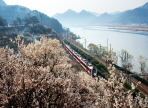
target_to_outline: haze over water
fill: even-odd
[[[101,44],[101,46],[107,46],[107,38],[108,40],[108,46],[110,50],[110,43],[113,50],[113,51],[117,53],[118,54],[120,53],[122,49],[128,50],[127,51],[130,55],[134,56],[134,60],[133,60],[132,64],[134,64],[132,71],[140,72],[140,66],[138,61],[138,57],[141,55],[148,59],[148,48],[147,50],[148,42],[148,32],[138,31],[120,30],[116,30],[106,28],[108,27],[91,26],[87,26],[89,27],[77,28],[72,28],[71,26],[70,30],[75,33],[81,37],[80,42],[83,43],[83,46],[85,46],[84,43],[85,41],[84,42],[85,38],[87,42],[86,41],[87,46],[91,43],[98,45]],[[119,57],[118,59],[120,59]],[[147,65],[148,67],[148,64]]]

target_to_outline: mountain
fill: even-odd
[[[77,15],[77,12],[74,11],[70,9],[66,11],[63,15],[68,16],[73,16]]]
[[[111,15],[107,13],[103,13],[105,14],[102,14],[97,18],[93,21],[91,22],[94,24],[101,24],[108,23],[111,19]]]
[[[60,13],[57,13],[53,16],[56,17],[60,15]]]
[[[2,0],[0,0],[0,6],[6,6],[7,4]]]
[[[113,12],[109,13],[109,14],[113,15],[121,13],[120,11],[115,11],[117,12]]]
[[[90,17],[94,17],[94,15],[89,12],[85,10],[82,10],[79,14],[80,16],[85,17],[89,16]]]
[[[22,6],[16,5],[8,5],[4,6],[0,6],[0,17],[1,15],[3,19],[7,19],[5,20],[9,23],[7,24],[12,24],[14,20],[16,20],[17,17],[21,18],[23,22],[23,19],[27,18],[25,17],[35,16],[39,19],[40,23],[44,24],[42,25],[46,25],[46,26],[51,28],[58,33],[64,32],[63,31],[62,25],[59,22],[59,21],[46,15],[46,14],[40,12],[36,10],[31,10],[28,8]],[[4,5],[5,4],[4,1],[0,0],[0,3],[1,1]]]
[[[83,25],[92,24],[148,24],[148,3],[144,4],[144,5],[131,10],[129,10],[122,12],[113,12],[109,14],[110,13],[106,13],[102,14],[99,16],[98,17],[91,12],[85,11],[87,10],[82,10],[82,11],[78,13],[72,10],[67,10],[65,13],[61,14],[57,14],[53,16],[53,17],[57,19],[65,26]]]
[[[95,12],[90,12],[90,11],[88,12],[98,17],[100,16],[100,14]]]
[[[74,11],[70,9],[68,10],[62,14],[56,14],[52,17],[54,18],[58,20],[58,21],[62,23],[62,25],[64,25],[65,26],[74,24],[74,22],[77,22],[75,20],[77,16],[77,12]]]
[[[96,19],[93,21],[92,20],[92,24],[148,24],[148,19],[147,21],[148,17],[148,3],[144,4],[144,5],[134,9],[130,10],[129,10],[122,12],[115,14],[109,13],[111,14],[106,13],[102,14]]]
[[[98,17],[85,10],[82,10],[82,11],[78,13],[70,9],[65,12],[61,14],[55,14],[53,17],[57,19],[65,26],[70,26],[83,25],[87,25],[88,24],[93,20],[97,18]]]
[[[95,15],[90,13],[90,12],[83,10],[79,13],[78,14],[77,19],[77,23],[82,24],[80,25],[85,25],[90,24],[91,21],[97,18]]]
[[[143,6],[136,8],[135,9],[126,11],[122,13],[122,15],[112,21],[111,22],[111,23],[126,24],[145,24],[143,23],[148,24],[148,19],[147,21],[148,17],[148,3],[144,4]]]
[[[148,9],[148,1],[147,3],[140,7],[141,8],[143,8]]]
[[[106,13],[102,14],[97,18],[90,23],[95,24],[108,24],[115,19],[119,17],[122,13],[114,14],[114,15]]]
[[[61,20],[65,18],[67,19],[71,18],[70,19],[77,16],[77,12],[74,11],[70,9],[68,10],[62,14],[58,13],[53,16],[54,18],[61,19]]]

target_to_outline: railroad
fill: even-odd
[[[65,48],[77,61],[78,62],[79,62],[84,69],[92,76],[94,76],[94,74],[98,76],[97,73],[97,72],[93,66],[92,64],[82,57],[80,56],[82,55],[80,55],[75,51],[70,48],[70,46],[69,46],[63,42],[64,43],[62,43]]]
[[[107,62],[101,59],[95,55],[94,55],[91,53],[80,47],[74,43],[66,39],[68,42],[71,42],[69,43],[76,47],[80,50],[87,54],[91,56],[97,60],[101,63],[106,66],[108,65]],[[137,88],[143,93],[148,96],[148,86],[142,83],[138,85]],[[139,82],[139,81],[132,77],[131,76],[129,80],[135,85]],[[120,70],[117,68],[116,67],[116,72],[114,73],[120,73],[118,72],[122,70]],[[123,70],[122,72],[124,73]]]
[[[141,91],[143,91],[141,92],[148,96],[148,87],[144,84],[143,83],[139,84],[136,88],[137,88]],[[139,81],[134,78],[131,77],[130,79],[132,83],[133,81],[134,86],[135,84],[136,86]]]

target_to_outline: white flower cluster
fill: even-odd
[[[124,85],[124,84],[126,81],[125,75],[121,74],[120,76],[116,76],[114,72],[115,68],[110,65],[109,69],[111,69],[110,72],[110,78],[107,80],[103,78],[99,78],[98,84],[96,81],[96,84],[97,88],[98,96],[98,101],[95,102],[98,104],[104,108],[104,107],[109,108],[148,108],[148,99],[147,97],[143,98],[140,97],[140,92],[136,94],[135,95],[135,91],[134,91],[138,84],[139,86],[140,82],[136,85],[135,86],[132,82],[132,90],[130,90],[126,91]]]
[[[19,37],[15,39],[18,44],[18,54],[13,54],[12,56],[13,51],[7,47],[5,48],[0,48],[0,91],[1,89],[0,96],[0,102],[3,106],[4,107],[36,107],[40,108],[45,107],[45,108],[54,107],[68,107],[93,106],[93,104],[89,103],[88,97],[89,98],[92,96],[88,92],[85,96],[81,96],[86,89],[87,92],[87,88],[82,87],[81,84],[83,82],[77,82],[79,81],[79,77],[76,72],[72,69],[71,68],[71,64],[68,63],[69,58],[68,57],[58,40],[54,39],[53,40],[42,37],[40,42],[35,43],[31,43],[27,45],[24,44],[18,41],[21,39]]]
[[[88,77],[86,73],[80,74],[83,72],[77,72],[71,68],[71,64],[68,63],[69,58],[67,56],[64,50],[58,40],[52,40],[42,37],[40,42],[34,43],[30,43],[28,46],[22,43],[18,44],[18,54],[12,55],[14,50],[7,48],[9,47],[4,48],[0,48],[0,91],[1,89],[0,96],[0,104],[3,104],[4,107],[28,107],[43,108],[41,107],[47,108],[51,107],[70,108],[77,108],[81,107],[88,108],[148,108],[148,101],[147,97],[143,98],[140,97],[140,93],[133,95],[135,89],[137,85],[132,84],[132,90],[124,92],[124,84],[126,80],[124,75],[117,76],[114,72],[115,68],[110,65],[109,70],[110,68],[110,78],[107,80],[103,78],[99,77],[98,81],[93,80],[90,76]],[[19,38],[15,41],[19,42]]]

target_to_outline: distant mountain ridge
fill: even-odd
[[[121,13],[120,11],[115,11],[117,12],[113,12],[109,13],[109,14],[113,15]]]
[[[123,14],[119,17],[113,20],[111,23],[127,24],[148,24],[148,9],[140,8],[136,8],[136,9],[128,11]]]
[[[134,9],[123,12],[122,11],[122,15],[118,17],[109,23],[127,24],[148,24],[148,2],[142,6],[138,7]]]
[[[138,8],[143,8],[148,9],[148,1],[147,3],[140,7]]]
[[[2,0],[0,0],[0,6],[6,6],[7,4]]]
[[[93,14],[87,11],[83,10],[82,11],[78,13],[70,9],[68,10],[62,14],[55,14],[53,17],[57,19],[65,26],[69,26],[73,25],[71,26],[76,25],[87,25],[88,24],[93,20],[97,18],[98,17]]]
[[[83,10],[79,13],[76,12],[72,10],[69,10],[62,14],[54,15],[53,17],[59,20],[63,25],[68,26],[80,25],[95,24],[148,24],[148,2],[146,3],[142,6],[138,7],[134,9],[129,10],[122,12],[113,12],[109,14],[110,13],[105,13],[98,16],[95,15],[91,12],[89,12],[85,10]]]
[[[88,12],[98,17],[100,16],[100,14],[95,12],[90,12],[90,11]]]

